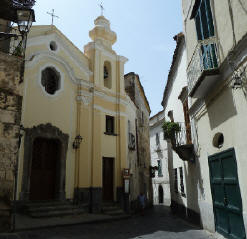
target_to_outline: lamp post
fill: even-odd
[[[30,9],[17,8],[16,11],[18,29],[21,35],[22,39],[22,40],[18,46],[22,47],[23,53],[23,58],[22,65],[20,71],[20,83],[22,82],[24,77],[25,61],[25,53],[26,47],[27,35],[30,30],[32,23],[35,19],[34,10]],[[25,132],[25,128],[21,125],[20,124],[19,131],[19,139],[17,152],[16,163],[14,170],[14,181],[15,179],[14,186],[14,192],[13,213],[12,218],[13,216],[12,227],[12,231],[15,231],[16,225],[16,203],[17,191],[18,177],[19,157],[19,151],[23,134]]]
[[[17,8],[16,13],[17,19],[18,29],[21,35],[22,39],[22,40],[19,46],[22,48],[23,52],[23,63],[21,69],[20,83],[23,82],[25,65],[25,52],[26,48],[27,36],[28,32],[29,32],[33,22],[35,21],[35,17],[34,10],[32,9],[21,8]]]

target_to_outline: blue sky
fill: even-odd
[[[161,103],[164,89],[172,58],[173,52],[175,48],[175,43],[173,36],[182,31],[182,23],[181,0],[102,0],[105,9],[104,16],[111,21],[111,27],[117,34],[118,39],[113,48],[119,55],[123,55],[129,59],[125,66],[125,73],[132,72],[139,74],[141,82],[143,86],[152,111],[151,115],[155,114],[162,109]],[[56,27],[64,33],[77,47],[83,51],[83,46],[90,41],[88,33],[94,26],[94,19],[100,15],[100,0],[72,0],[68,1],[60,0],[37,0],[35,7],[36,21],[35,25],[47,25],[51,24],[51,18],[46,12],[55,9],[55,14],[60,18],[54,20]]]

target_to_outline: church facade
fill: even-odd
[[[40,200],[73,200],[80,204],[88,204],[91,211],[101,211],[102,202],[121,202],[123,198],[123,170],[129,167],[128,158],[128,122],[136,119],[128,113],[135,110],[128,110],[132,106],[128,103],[130,99],[125,91],[124,80],[124,64],[128,59],[113,52],[112,45],[116,42],[117,36],[110,28],[110,22],[103,16],[99,16],[95,21],[95,27],[89,34],[92,40],[84,48],[84,53],[77,48],[54,26],[36,26],[32,27],[27,43],[22,115],[21,122],[24,128],[24,132],[19,153],[19,158],[17,198],[20,202]]]

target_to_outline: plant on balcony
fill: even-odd
[[[181,131],[181,127],[180,127],[179,123],[175,122],[172,122],[164,121],[162,128],[163,128],[164,134],[164,139],[169,139],[173,141],[174,139],[175,141],[175,137],[176,133],[180,132]]]

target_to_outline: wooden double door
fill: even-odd
[[[209,157],[210,179],[213,202],[215,221],[216,230],[227,238],[242,239],[246,238],[245,229],[243,220],[242,209],[242,200],[239,185],[238,179],[237,166],[234,149],[229,149],[229,150],[213,155]]]
[[[38,138],[33,141],[32,162],[31,166],[30,187],[30,200],[50,200],[55,199],[55,194],[58,187],[59,179],[59,163],[61,155],[61,144],[59,140],[53,139],[42,138]]]
[[[114,200],[114,158],[108,158],[104,157],[103,160],[103,168],[102,172],[103,176],[102,181],[103,179],[102,197],[103,201],[108,202],[106,201],[110,202]]]

